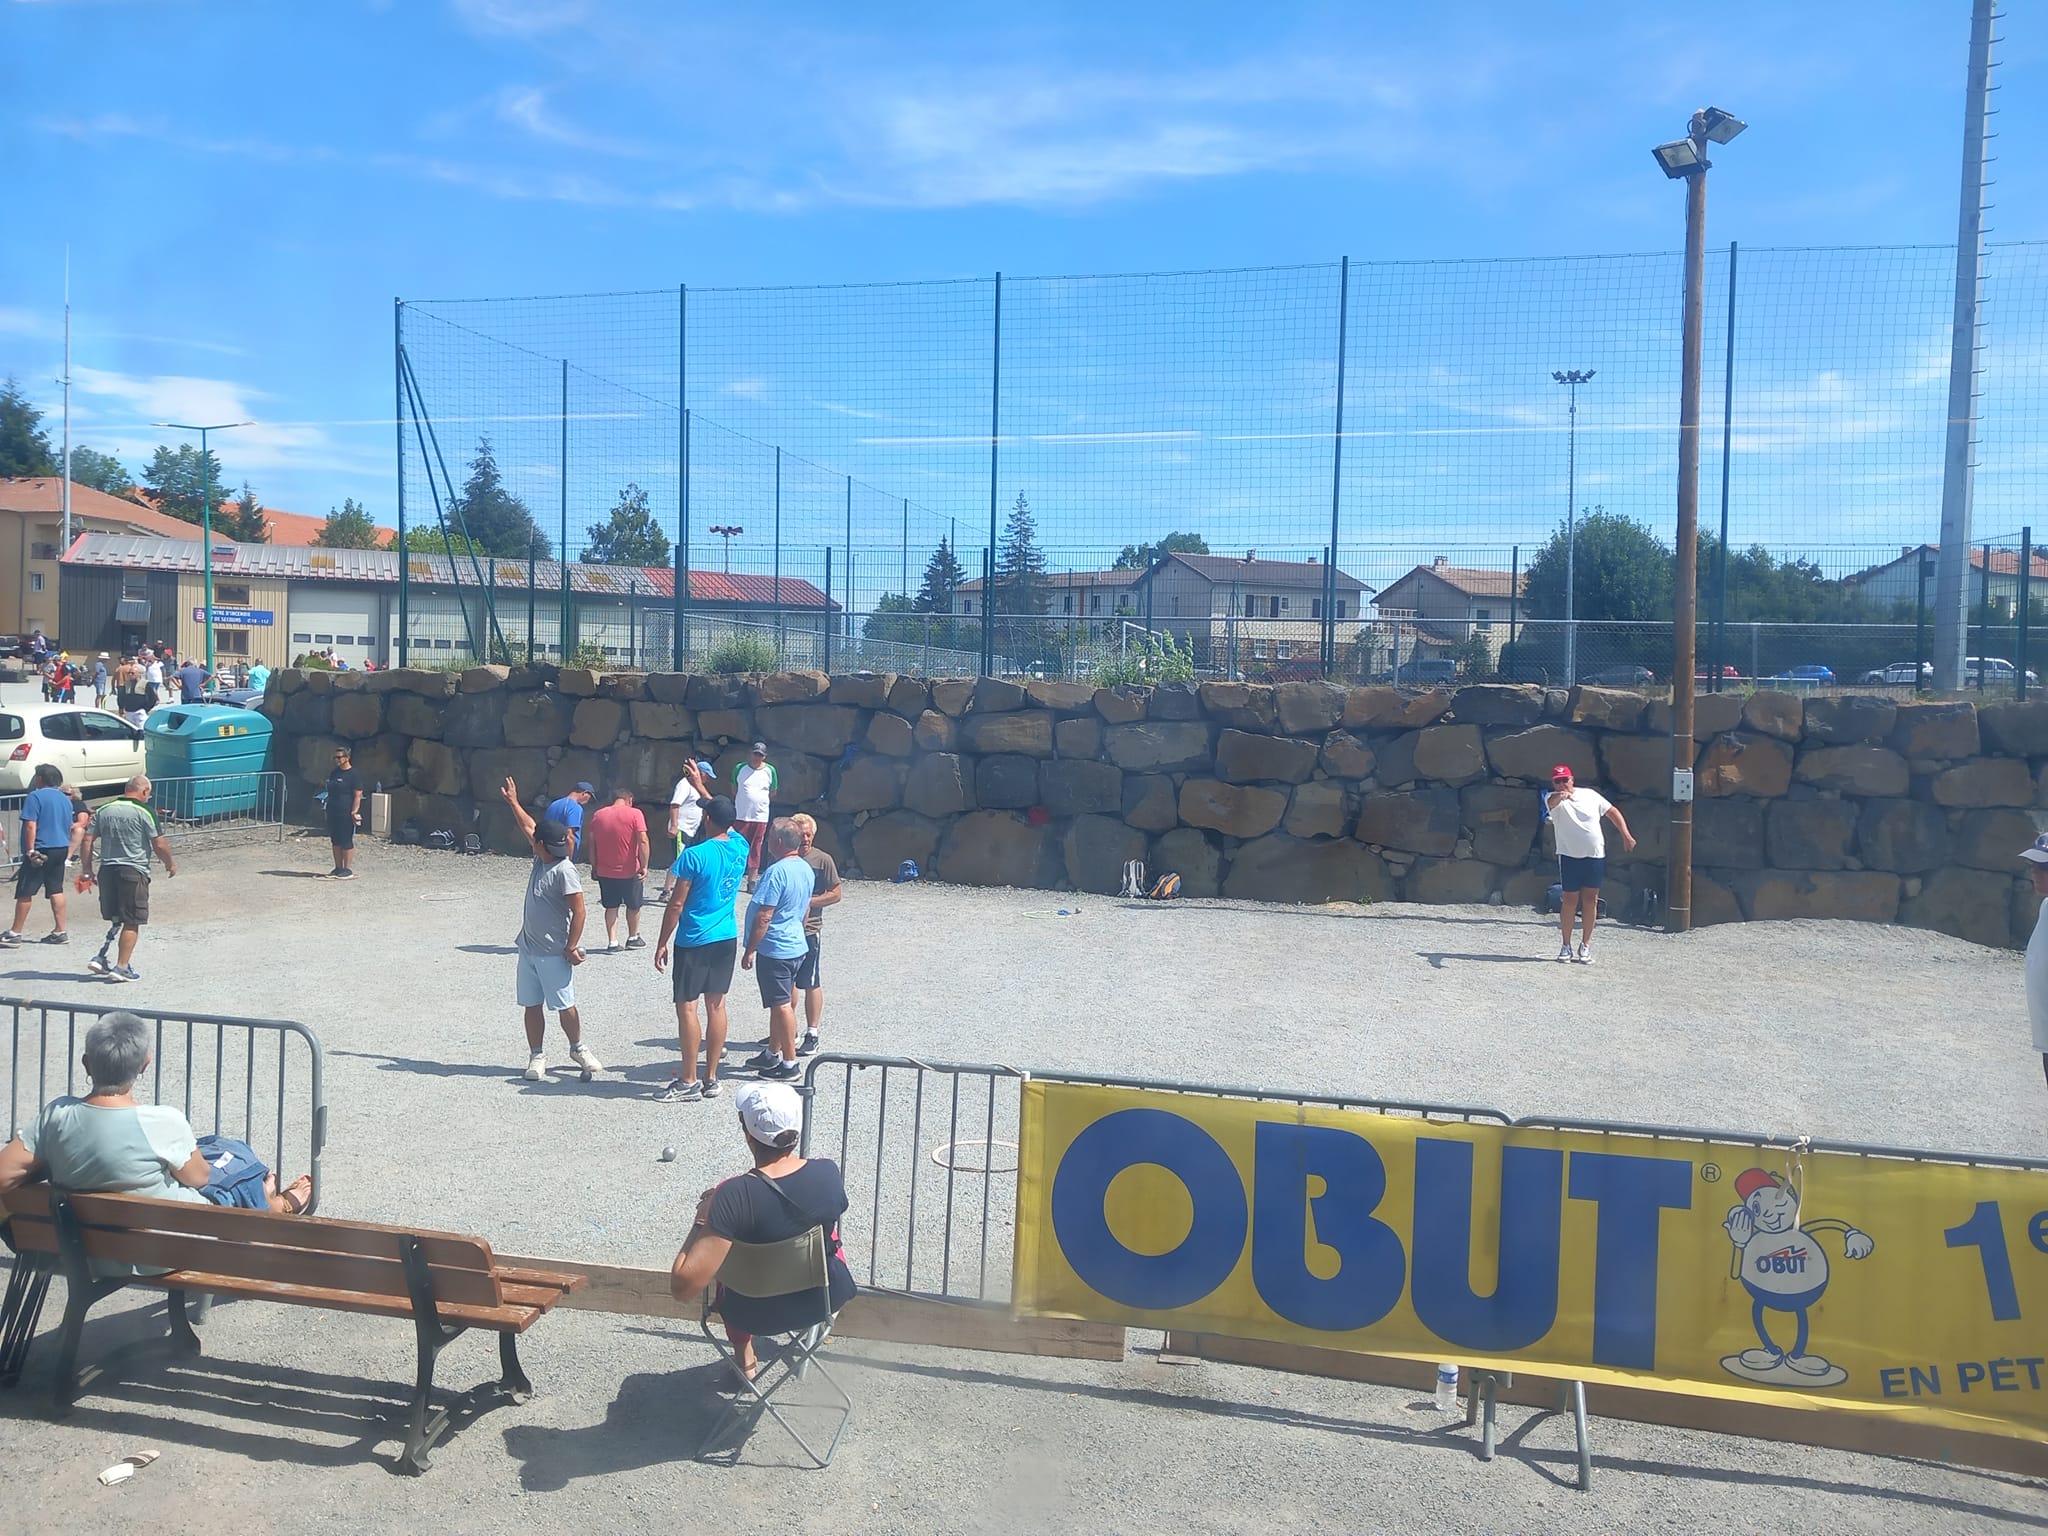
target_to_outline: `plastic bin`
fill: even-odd
[[[268,767],[273,721],[259,712],[228,705],[169,705],[152,712],[144,725],[146,770],[156,787],[154,798],[159,812],[185,821],[256,811],[262,799],[262,773]]]

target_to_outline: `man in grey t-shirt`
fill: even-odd
[[[525,895],[521,927],[517,939],[517,1001],[522,1007],[530,1055],[523,1077],[535,1082],[545,1079],[545,1010],[555,1009],[570,1047],[569,1056],[587,1083],[602,1066],[582,1041],[580,1016],[573,993],[573,969],[586,958],[580,943],[586,916],[585,899],[578,871],[571,861],[568,829],[552,819],[537,824],[519,800],[516,782],[508,776],[500,790],[535,855]]]

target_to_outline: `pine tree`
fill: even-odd
[[[1039,616],[1049,611],[1050,597],[1046,579],[1046,561],[1036,542],[1035,522],[1026,497],[1020,490],[1007,519],[999,546],[992,611],[1002,615]]]
[[[226,483],[218,457],[208,448],[203,457],[198,449],[187,443],[174,450],[159,444],[143,474],[142,483],[160,511],[190,523],[202,522],[202,499],[210,499],[216,518],[227,501]]]
[[[588,528],[589,542],[578,559],[584,563],[632,566],[668,566],[671,555],[671,544],[653,516],[645,490],[630,482],[623,490],[606,523]]]
[[[954,610],[956,594],[967,576],[955,555],[948,537],[942,535],[939,543],[928,560],[921,586],[911,603],[912,610],[921,613],[949,614]]]
[[[33,406],[19,388],[15,379],[9,376],[0,387],[0,477],[19,476],[50,476],[58,473],[58,465],[46,432],[41,427],[42,413]]]
[[[216,529],[237,543],[263,543],[268,541],[269,530],[260,501],[245,481],[238,499],[222,509],[222,514],[216,521]]]
[[[377,547],[377,532],[374,522],[364,508],[350,497],[338,511],[332,508],[315,541],[317,545],[330,548],[371,549]]]
[[[552,558],[553,548],[522,501],[504,488],[488,435],[480,436],[470,472],[456,504],[461,514],[459,522],[451,509],[450,533],[465,532],[481,548],[492,555],[522,559],[527,557],[530,539],[536,540],[539,558]],[[435,539],[438,546],[439,533],[436,528]]]

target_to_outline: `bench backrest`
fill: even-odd
[[[387,1297],[409,1295],[398,1240],[411,1234],[429,1267],[438,1303],[495,1307],[504,1303],[489,1246],[480,1238],[386,1225],[287,1215],[128,1195],[71,1193],[67,1199],[79,1223],[85,1253],[90,1259]],[[22,1185],[0,1200],[10,1218],[14,1246],[23,1252],[58,1252],[49,1185]]]

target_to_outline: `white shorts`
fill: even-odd
[[[516,1001],[520,1007],[543,1006],[558,1013],[575,1007],[573,980],[574,968],[565,956],[539,957],[520,952],[517,959],[516,984]]]

